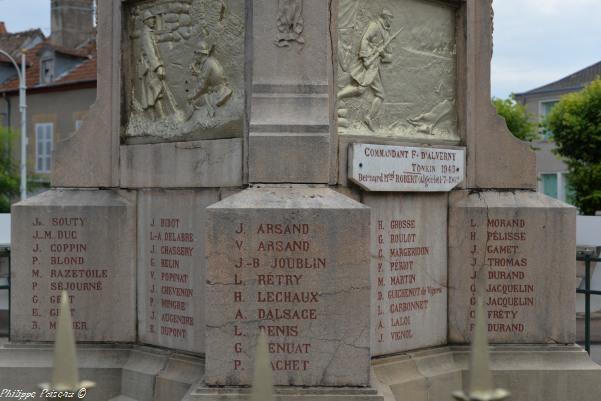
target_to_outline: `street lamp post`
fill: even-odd
[[[6,52],[0,49],[0,53],[9,59],[17,71],[19,79],[19,101],[21,117],[21,149],[20,172],[20,186],[21,200],[25,200],[27,197],[27,169],[26,165],[27,151],[27,146],[28,142],[27,137],[27,119],[26,86],[26,58],[25,51],[22,49],[21,60],[21,70],[14,59]]]

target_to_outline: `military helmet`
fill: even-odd
[[[212,46],[208,45],[206,41],[202,40],[201,40],[199,44],[199,47],[194,52],[198,54],[202,54],[209,55],[212,49]]]
[[[142,20],[145,21],[151,18],[153,18],[156,16],[149,10],[145,10],[142,16]]]
[[[387,9],[383,9],[381,13],[382,16],[394,17],[394,16],[391,11],[390,11]]]

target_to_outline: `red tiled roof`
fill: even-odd
[[[65,76],[54,82],[52,85],[58,85],[67,83],[71,83],[89,81],[95,81],[97,78],[97,62],[96,55],[93,55],[91,58],[85,61],[76,67],[72,70]]]
[[[96,80],[96,48],[95,44],[78,49],[66,49],[62,47],[53,45],[49,41],[45,41],[26,51],[26,58],[28,67],[26,72],[27,76],[27,88],[48,87],[52,87],[79,82],[90,82]],[[40,54],[43,50],[49,48],[59,53],[82,58],[82,62],[52,83],[44,84],[40,82]],[[14,91],[18,90],[19,84],[18,77],[0,84],[0,92]]]
[[[22,46],[32,39],[38,36],[44,39],[45,37],[40,29],[33,29],[25,31],[14,33],[0,33],[0,48],[13,56],[15,56]]]

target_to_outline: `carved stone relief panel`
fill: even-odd
[[[305,43],[304,39],[302,35],[304,29],[303,8],[303,0],[278,0],[278,8],[277,25],[278,31],[275,43],[277,47],[289,47],[291,42],[296,42],[302,45]]]
[[[412,140],[455,142],[459,140],[457,132],[456,91],[456,63],[455,8],[442,2],[419,0],[340,0],[338,14],[337,91],[338,130],[341,134],[397,137]]]
[[[123,131],[127,143],[156,142],[241,137],[244,108],[244,49],[245,19],[244,2],[239,0],[147,0],[143,1],[130,1],[127,5],[127,23],[125,39],[130,41],[126,71],[124,79],[126,100],[127,120]]]

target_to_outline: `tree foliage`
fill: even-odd
[[[553,134],[553,138],[556,143],[556,153],[565,159],[569,168],[568,178],[574,193],[575,205],[585,214],[590,215],[601,209],[601,79],[597,79],[580,92],[567,95],[561,98],[548,115],[545,125]]]
[[[11,159],[9,153],[8,145],[11,141],[13,137],[12,133],[5,129],[0,129],[0,213],[10,213],[11,200],[18,196],[20,183],[18,176],[18,168]]]
[[[516,138],[527,141],[532,141],[538,139],[538,125],[532,121],[532,115],[528,113],[523,105],[515,101],[515,100],[512,94],[508,99],[493,98],[492,102],[496,109],[498,114],[504,118],[509,129]]]

